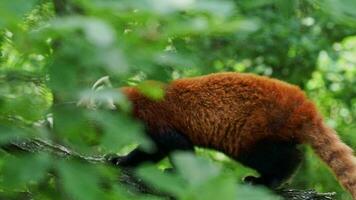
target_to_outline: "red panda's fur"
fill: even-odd
[[[356,200],[356,163],[351,149],[341,142],[335,131],[326,125],[315,106],[298,87],[278,80],[250,74],[232,73],[218,73],[199,77],[175,80],[165,86],[165,98],[160,101],[151,100],[143,95],[135,87],[126,87],[121,90],[133,104],[134,115],[145,123],[153,134],[156,130],[175,129],[183,133],[191,140],[194,145],[218,150],[233,158],[237,158],[242,153],[254,147],[256,143],[263,140],[292,141],[302,144],[310,144],[313,149],[332,170],[340,182],[352,195]]]

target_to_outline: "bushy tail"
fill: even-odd
[[[354,200],[356,200],[356,159],[353,155],[352,149],[342,142],[334,130],[326,125],[325,123],[321,122],[317,125],[313,125],[307,132],[307,139],[310,144],[314,150],[321,158],[332,170],[341,184],[352,194]]]

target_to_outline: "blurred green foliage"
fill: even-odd
[[[16,0],[10,1],[2,0],[0,4],[0,145],[14,139],[34,137],[61,143],[86,154],[100,154],[116,152],[126,152],[138,143],[143,143],[148,151],[152,144],[144,137],[142,125],[130,117],[130,104],[117,90],[108,88],[95,92],[90,88],[99,78],[108,75],[115,87],[136,84],[147,96],[160,99],[162,95],[159,85],[145,79],[167,81],[182,77],[193,76],[220,71],[250,72],[274,77],[299,85],[315,101],[330,125],[337,129],[345,142],[356,149],[356,76],[356,2],[352,0],[293,0],[289,1],[277,0],[115,0]],[[38,154],[15,157],[0,151],[0,197],[18,199],[29,194],[35,199],[155,199],[155,197],[136,194],[117,181],[118,171],[105,166],[90,165],[74,161],[60,160],[48,155]],[[181,199],[279,199],[263,188],[252,188],[239,184],[242,177],[255,172],[240,165],[220,153],[198,149],[198,156],[183,154],[174,154],[178,171],[175,175],[164,173],[160,170],[169,166],[164,160],[158,166],[146,165],[137,170],[140,177],[161,190]],[[328,169],[310,150],[306,149],[307,155],[304,163],[290,185],[295,188],[315,188],[320,191],[336,191],[339,199],[351,199],[349,195],[342,189]],[[113,99],[120,111],[114,112],[103,109],[87,109],[76,106],[76,102],[84,101],[103,105],[109,99]],[[53,130],[39,125],[39,120],[54,119]]]

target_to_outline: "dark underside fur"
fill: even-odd
[[[262,184],[274,188],[279,186],[285,181],[290,178],[298,167],[302,159],[303,155],[301,151],[297,148],[297,143],[291,142],[282,142],[270,141],[261,141],[257,143],[255,147],[246,152],[242,153],[237,159],[241,163],[256,170],[261,176],[257,178],[249,176],[244,179],[247,182],[251,182],[254,184]]]
[[[255,169],[260,175],[260,177],[247,176],[243,181],[253,184],[259,184],[274,188],[278,187],[285,181],[290,178],[298,167],[302,159],[302,153],[297,147],[297,143],[293,142],[277,142],[273,140],[262,141],[256,144],[256,146],[248,151],[244,152],[238,157],[235,160],[243,164],[248,167]],[[194,152],[194,146],[185,135],[177,131],[170,130],[159,134],[148,134],[154,142],[156,146],[155,150],[149,153],[137,148],[131,152],[126,156],[112,158],[111,162],[116,165],[119,165],[125,167],[135,167],[144,162],[157,162],[161,160],[172,152],[177,150]]]

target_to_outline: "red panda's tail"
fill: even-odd
[[[320,121],[317,125],[313,125],[307,132],[307,138],[306,138],[312,147],[316,154],[320,156],[321,158],[332,170],[341,184],[352,194],[352,198],[356,200],[356,160],[353,154],[352,149],[342,142],[334,130],[326,125],[324,122]]]

